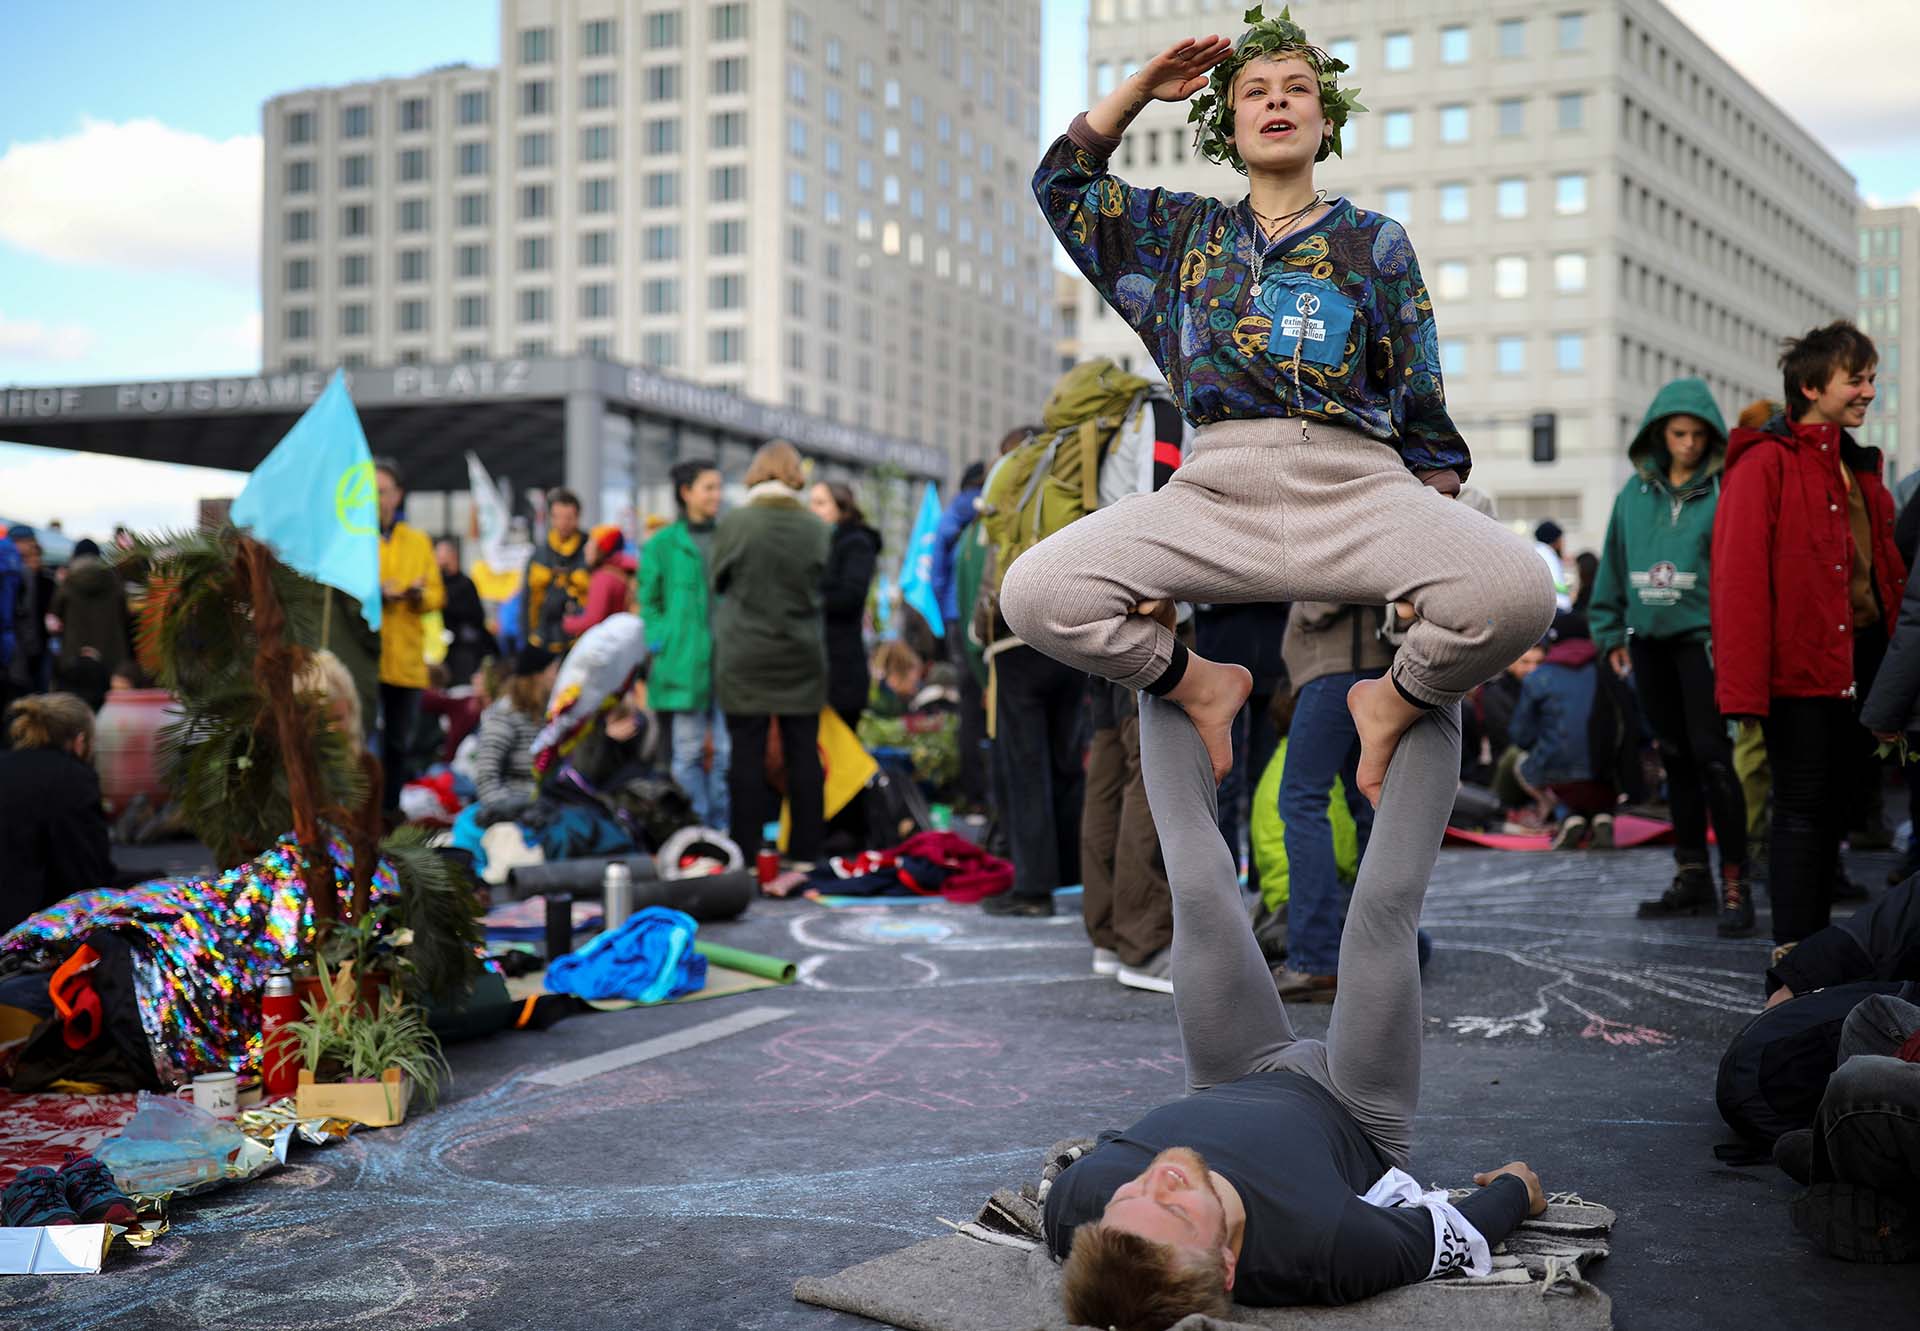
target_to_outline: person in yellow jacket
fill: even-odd
[[[405,496],[404,475],[392,459],[381,459],[375,464],[380,521],[380,575],[383,598],[379,679],[381,700],[382,761],[385,769],[386,803],[395,806],[401,788],[415,773],[408,743],[428,676],[422,617],[444,606],[443,582],[427,535],[398,519]]]

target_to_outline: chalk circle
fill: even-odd
[[[952,937],[957,931],[952,924],[924,917],[907,919],[894,916],[877,916],[858,921],[850,932],[866,941],[888,945],[938,943]]]

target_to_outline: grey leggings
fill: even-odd
[[[1339,953],[1340,982],[1326,1042],[1296,1038],[1241,903],[1236,866],[1216,823],[1216,785],[1204,743],[1183,709],[1160,698],[1141,697],[1141,762],[1153,817],[1163,846],[1175,910],[1171,974],[1190,1091],[1230,1081],[1252,1072],[1288,1067],[1330,1089],[1390,1161],[1406,1164],[1419,1088],[1423,1016],[1415,930],[1452,801],[1434,795],[1456,787],[1461,738],[1457,705],[1426,712],[1399,742],[1387,774],[1370,842],[1353,893]]]

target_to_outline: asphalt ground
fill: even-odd
[[[1051,1141],[1119,1125],[1182,1090],[1172,1000],[1094,978],[1078,918],[999,920],[947,904],[843,909],[766,901],[705,936],[801,962],[800,984],[709,1001],[571,1018],[543,1033],[506,1033],[449,1050],[456,1080],[439,1108],[324,1150],[298,1149],[283,1173],[178,1207],[173,1230],[145,1254],[117,1257],[99,1277],[0,1280],[0,1326],[54,1328],[800,1328],[828,1331],[874,1324],[793,1302],[790,1284],[943,1232],[937,1218],[969,1219],[992,1187],[1031,1176]],[[1709,920],[1654,924],[1635,919],[1635,901],[1665,885],[1671,862],[1661,850],[1557,855],[1445,851],[1423,918],[1437,945],[1426,979],[1425,1087],[1412,1171],[1424,1181],[1462,1185],[1474,1171],[1525,1158],[1551,1190],[1574,1190],[1619,1212],[1612,1255],[1589,1273],[1612,1298],[1619,1328],[1897,1327],[1911,1325],[1920,1272],[1846,1265],[1817,1253],[1789,1227],[1790,1181],[1770,1167],[1727,1168],[1711,1152],[1727,1135],[1712,1104],[1715,1067],[1729,1039],[1759,1006],[1766,942],[1718,940]],[[700,1042],[560,1087],[529,1079],[544,1069],[677,1033]],[[1860,856],[1851,871],[1878,891],[1890,857]],[[1302,1034],[1324,1035],[1328,1008],[1295,1010]]]

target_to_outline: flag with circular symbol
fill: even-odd
[[[335,372],[327,387],[256,469],[231,507],[231,520],[271,546],[281,560],[302,574],[357,598],[367,624],[376,631],[382,622],[379,571],[379,517],[374,470],[369,448],[341,371]]]

